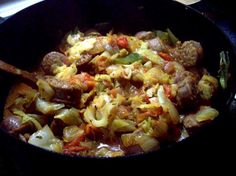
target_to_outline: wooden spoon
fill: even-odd
[[[36,75],[36,73],[32,73],[24,70],[22,70],[16,67],[5,62],[0,59],[0,70],[1,70],[14,76],[18,76],[16,77],[20,78],[28,83],[33,86],[36,86],[36,83],[38,79]]]

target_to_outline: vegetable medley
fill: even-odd
[[[45,55],[37,72],[37,88],[33,88],[24,83],[17,83],[12,89],[7,100],[2,127],[25,142],[52,151],[74,156],[113,157],[134,154],[138,154],[157,150],[162,147],[181,140],[214,119],[219,114],[217,110],[211,107],[211,100],[218,87],[218,80],[209,74],[207,70],[201,66],[201,60],[204,59],[203,48],[199,42],[191,40],[182,42],[168,29],[167,31],[141,31],[134,35],[116,34],[110,32],[104,36],[94,30],[83,33],[79,31],[67,35],[64,42],[60,47],[60,52],[53,51]]]

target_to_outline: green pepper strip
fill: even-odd
[[[176,44],[179,40],[172,32],[169,28],[167,28],[167,32],[172,43],[172,44],[176,45]]]
[[[132,53],[130,54],[125,57],[121,58],[117,58],[113,60],[115,64],[130,64],[137,61],[142,60],[142,56],[137,53]]]
[[[167,42],[165,43],[169,42],[170,38],[169,40],[169,36],[167,32],[163,32],[163,31],[158,30],[153,32],[155,33],[155,36],[159,37],[162,41]]]
[[[218,74],[219,76],[219,81],[222,88],[225,89],[227,88],[227,86],[229,75],[229,69],[230,61],[228,53],[228,51],[224,52],[226,51],[222,51],[221,53],[220,51],[220,61]]]

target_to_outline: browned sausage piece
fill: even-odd
[[[36,129],[35,125],[31,122],[30,121],[22,124],[20,124],[22,125],[18,128],[12,131],[13,134],[21,134],[28,133],[32,133],[36,131]]]
[[[191,72],[185,71],[183,72],[178,72],[176,77],[175,81],[177,84],[177,91],[176,98],[178,107],[179,107],[182,109],[186,109],[190,107],[194,107],[197,103],[198,98],[197,85],[197,79]]]
[[[61,119],[53,119],[53,120],[50,125],[51,130],[52,130],[54,135],[58,136],[62,136],[63,134],[63,130],[66,125]]]
[[[1,128],[2,128],[8,131],[11,131],[20,127],[21,123],[21,121],[20,117],[15,116],[11,115],[13,116],[8,116],[6,119],[5,117],[1,124]]]
[[[35,127],[33,123],[31,122],[27,122],[23,124],[22,125],[21,118],[16,116],[10,115],[12,116],[9,116],[5,118],[4,119],[1,123],[1,126],[0,127],[5,130],[12,134],[16,135],[19,134],[23,134],[27,132],[31,132],[30,133],[35,131]]]
[[[42,61],[41,66],[44,72],[49,75],[53,75],[53,68],[56,66],[62,66],[67,58],[64,54],[54,51],[52,52],[51,52],[45,55]]]
[[[81,94],[81,88],[75,85],[70,83],[70,82],[58,79],[52,76],[46,76],[45,79],[54,90],[55,91],[55,95],[53,99],[53,101],[60,103],[71,104],[73,104],[72,105],[76,103],[77,105],[77,101],[78,101]]]
[[[176,61],[180,63],[185,67],[188,67],[195,66],[201,59],[203,55],[203,50],[199,42],[197,42],[192,40],[190,41],[185,41],[182,45],[178,46],[175,48],[169,50],[169,53],[175,60]]]
[[[187,78],[190,79],[194,79],[192,80],[197,81],[198,75],[194,75],[192,72],[184,70],[182,70],[177,72],[176,72],[174,81],[175,83],[179,83],[183,81]]]

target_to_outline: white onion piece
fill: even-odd
[[[51,130],[48,126],[49,125],[45,125],[41,130],[39,130],[31,135],[28,141],[28,143],[29,143],[36,146],[49,150],[57,152],[62,152],[62,149],[63,145],[62,141],[55,137]]]
[[[157,92],[158,100],[162,107],[165,112],[168,112],[171,118],[173,124],[178,124],[180,120],[178,119],[180,119],[179,114],[176,108],[173,104],[165,94],[163,86],[160,86]]]
[[[51,114],[58,110],[63,108],[66,105],[62,104],[59,104],[48,102],[39,98],[36,101],[36,110],[37,110],[42,113],[45,114]]]

